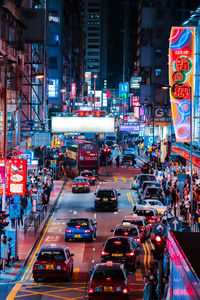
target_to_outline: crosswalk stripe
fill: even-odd
[[[122,179],[125,183],[127,181],[126,178],[122,177]]]
[[[119,180],[115,177],[112,178],[116,181],[117,181]]]
[[[135,273],[136,279],[136,281],[143,281],[141,269],[137,269]]]
[[[80,269],[78,268],[74,268],[73,273],[73,279],[78,279],[79,275],[79,273]]]
[[[133,179],[134,178],[130,177],[130,180],[133,181]]]

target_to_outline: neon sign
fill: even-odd
[[[194,81],[193,83],[194,76],[195,54],[195,27],[172,27],[169,42],[169,82],[171,87],[170,90],[170,97],[172,112],[172,116],[174,124],[176,139],[177,142],[190,142],[190,108],[193,102],[192,96],[192,91],[194,88]]]

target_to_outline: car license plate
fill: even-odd
[[[114,257],[122,257],[123,255],[124,254],[114,253],[111,255]]]
[[[75,235],[75,238],[81,238],[81,235]]]
[[[112,286],[104,286],[104,292],[112,292]]]
[[[152,197],[152,199],[157,199],[159,197]]]
[[[82,185],[78,185],[78,187],[82,187]]]
[[[46,265],[46,269],[49,270],[55,269],[54,268],[54,266],[52,265]]]
[[[108,198],[103,198],[103,201],[108,201]]]

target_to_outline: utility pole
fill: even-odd
[[[5,211],[6,207],[6,170],[7,152],[7,66],[5,61],[4,66],[5,70],[4,75],[4,105],[3,122],[3,136],[4,134],[3,143],[3,148],[4,166],[4,174],[5,178],[4,179],[3,192],[2,207],[2,211]]]

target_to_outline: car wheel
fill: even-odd
[[[65,242],[68,242],[69,240],[69,238],[65,238]]]
[[[88,240],[89,242],[93,242],[94,240],[94,235],[92,233],[92,235]]]
[[[34,282],[36,282],[37,283],[39,278],[37,278],[33,277]]]

